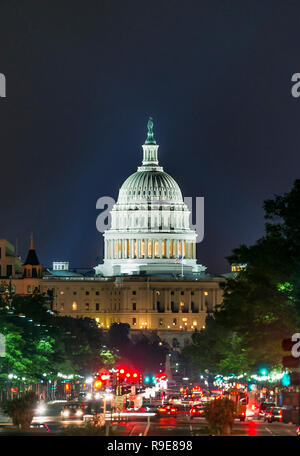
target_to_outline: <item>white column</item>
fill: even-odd
[[[158,242],[158,254],[159,258],[162,258],[162,242],[161,238]]]
[[[140,254],[141,240],[139,239],[137,239],[137,258],[140,258],[141,255]]]

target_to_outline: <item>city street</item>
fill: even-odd
[[[150,425],[145,417],[138,418],[129,418],[120,422],[116,421],[112,421],[110,425],[114,435],[127,436],[167,436],[171,437],[182,436],[194,436],[209,435],[206,430],[207,425],[204,418],[196,418],[191,421],[187,413],[181,412],[176,418],[172,417],[157,417],[151,418]],[[236,420],[233,427],[232,436],[295,436],[296,425],[275,422],[271,423],[266,423],[260,420],[250,420],[243,422]],[[80,427],[84,426],[83,421],[78,419],[68,420],[62,420],[60,414],[62,404],[57,403],[48,405],[48,411],[47,415],[34,418],[33,423],[34,429],[37,429],[38,424],[47,424],[50,433],[58,433],[70,426]],[[10,421],[2,418],[0,425],[0,433],[4,435],[12,430],[12,425]],[[46,434],[44,430],[40,433]]]

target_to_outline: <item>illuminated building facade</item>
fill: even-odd
[[[218,284],[225,280],[224,276],[215,276],[205,273],[206,267],[196,263],[196,232],[189,228],[190,212],[183,200],[180,188],[172,177],[168,175],[158,163],[158,149],[153,132],[153,123],[150,117],[148,124],[148,134],[143,149],[143,162],[136,172],[127,179],[120,189],[118,200],[111,212],[111,228],[104,233],[105,249],[103,263],[88,271],[70,270],[68,261],[54,261],[52,269],[46,269],[40,264],[31,239],[29,252],[22,268],[22,273],[17,274],[17,267],[13,273],[13,288],[15,293],[27,295],[37,291],[51,297],[53,309],[64,315],[75,317],[89,317],[96,320],[100,327],[107,330],[113,322],[128,323],[132,331],[154,331],[170,343],[175,340],[185,343],[194,331],[204,328],[206,315],[222,303],[222,292]]]

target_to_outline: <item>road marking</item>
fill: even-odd
[[[131,436],[135,428],[135,426],[134,424],[129,434],[129,436]]]
[[[150,423],[149,422],[146,426],[143,436],[147,436],[147,434],[149,430],[150,427]]]
[[[267,427],[264,428],[269,432],[271,432],[269,433],[273,435],[274,433]]]

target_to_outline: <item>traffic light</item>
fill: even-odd
[[[98,379],[96,380],[95,380],[94,384],[94,388],[97,389],[101,388],[102,384],[102,381]]]
[[[70,390],[70,386],[69,383],[65,383],[64,386],[65,391],[69,391]]]
[[[266,376],[268,375],[268,371],[266,367],[262,367],[259,371],[259,374],[262,376]]]
[[[132,382],[135,383],[139,383],[140,379],[140,373],[137,371],[133,371],[131,375],[132,375]]]

